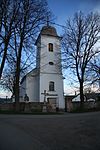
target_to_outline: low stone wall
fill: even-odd
[[[97,102],[91,101],[86,101],[88,102],[84,102],[84,109],[88,109],[86,110],[93,109],[98,109],[99,111],[100,107],[100,103],[98,100]],[[80,102],[75,102],[67,101],[67,112],[71,112],[76,110],[80,108]]]
[[[5,104],[0,104],[0,110],[3,111],[9,111],[7,110],[13,111],[15,106],[14,107],[14,103],[9,103]]]
[[[19,108],[21,112],[25,111],[25,108],[27,108],[27,112],[29,110],[32,112],[37,111],[41,112],[42,111],[43,103],[34,102],[32,103],[28,102],[30,103],[20,102],[19,104]],[[0,110],[3,111],[14,111],[15,109],[15,103],[8,103],[6,104],[0,104]]]
[[[24,102],[20,102],[19,105],[20,112],[42,112],[43,111],[44,103],[42,102],[30,102],[26,103]],[[0,104],[0,110],[3,111],[14,111],[15,109],[15,103],[8,103],[6,104]],[[54,112],[57,110],[52,109],[52,108],[47,102],[46,104],[46,111],[49,112]]]

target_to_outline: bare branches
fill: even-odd
[[[1,77],[3,72],[6,76],[6,71],[5,73],[6,67],[10,68],[10,72],[9,76],[11,74],[11,70],[14,70],[13,74],[14,76],[14,80],[15,96],[16,101],[19,101],[19,89],[20,81],[22,73],[23,72],[27,69],[33,64],[34,64],[34,57],[35,53],[34,46],[35,40],[39,31],[40,31],[41,26],[45,21],[45,17],[49,14],[50,14],[46,0],[42,1],[36,0],[24,0],[26,1],[20,0],[2,0],[2,5],[0,5],[0,55],[1,53],[0,61],[1,65],[0,72],[0,77]],[[4,75],[3,78],[4,80]]]
[[[86,16],[81,12],[77,13],[76,13],[72,21],[70,20],[68,20],[66,25],[65,32],[63,38],[63,44],[64,52],[65,56],[64,56],[66,59],[65,64],[66,62],[66,67],[68,66],[72,68],[72,70],[75,69],[78,80],[80,84],[81,89],[82,91],[82,87],[81,87],[85,80],[85,77],[86,71],[89,65],[89,63],[92,59],[97,53],[100,53],[100,48],[98,45],[98,44],[100,41],[100,18],[99,14],[95,13],[90,13],[90,14]]]
[[[100,54],[96,55],[93,59],[93,60],[90,61],[88,69],[88,74],[90,77],[91,83],[89,84],[97,85],[99,88],[100,90]],[[90,76],[90,74],[91,74],[91,75]]]
[[[0,80],[1,78],[4,67],[7,56],[8,49],[11,37],[12,37],[13,29],[15,28],[16,20],[15,22],[16,18],[16,15],[18,15],[17,12],[17,5],[16,8],[13,0],[8,1],[10,0],[3,0],[2,3],[2,5],[0,5],[1,8],[0,9],[2,13],[2,22],[0,30],[0,43],[4,43],[0,45],[0,48],[2,53],[2,57],[0,59],[1,66],[0,67]]]

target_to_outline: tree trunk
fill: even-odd
[[[15,99],[16,107],[16,111],[19,112],[19,78],[20,74],[19,67],[19,63],[17,62],[16,72],[16,76],[15,87]]]
[[[0,79],[1,81],[2,74],[4,67],[7,55],[7,50],[9,42],[9,38],[8,38],[5,44],[4,52],[1,64],[0,71]]]
[[[17,59],[16,70],[15,83],[15,100],[16,106],[16,110],[18,113],[20,109],[19,106],[19,89],[20,75],[20,67],[21,59],[22,47],[23,43],[22,45],[23,42],[21,41],[19,49],[18,53],[19,51]]]
[[[83,81],[81,81],[80,84],[80,108],[83,109],[84,107],[84,99],[83,86]]]

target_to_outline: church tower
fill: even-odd
[[[21,82],[20,91],[20,102],[23,102],[25,94],[27,94],[29,98],[29,102],[43,102],[45,101],[50,103],[54,108],[59,107],[60,109],[64,109],[65,108],[63,90],[63,80],[61,64],[61,50],[60,43],[61,37],[59,37],[57,33],[55,28],[51,26],[48,25],[43,27],[37,39],[36,43],[35,43],[37,47],[36,66],[36,67],[24,76]]]
[[[36,42],[37,50],[36,67],[39,72],[38,77],[38,96],[39,101],[42,102],[44,101],[44,92],[45,90],[46,97],[46,101],[47,101],[53,105],[55,106],[63,109],[65,107],[64,103],[63,86],[63,79],[61,65],[61,50],[60,43],[61,37],[59,37],[57,33],[55,28],[51,26],[48,25],[43,27],[38,37]]]

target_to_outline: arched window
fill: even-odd
[[[55,82],[51,81],[49,83],[49,91],[54,91],[54,83]]]
[[[50,43],[48,45],[48,50],[51,52],[53,52],[53,45],[54,44]]]

